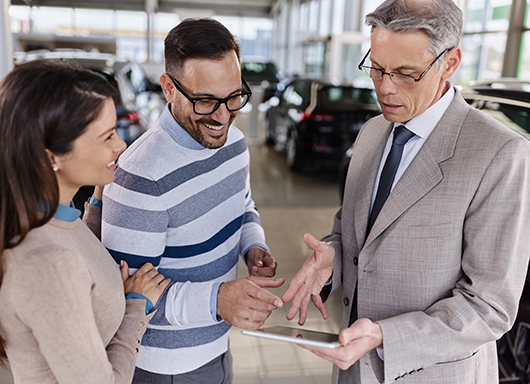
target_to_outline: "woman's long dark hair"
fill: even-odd
[[[14,247],[24,240],[30,230],[43,225],[51,219],[58,206],[59,198],[59,188],[46,149],[55,154],[65,154],[72,150],[73,143],[100,114],[105,100],[115,96],[115,91],[105,79],[93,72],[61,62],[41,61],[34,61],[15,68],[0,82],[0,286],[3,273],[3,254],[5,250]],[[0,364],[5,365],[6,358],[4,337],[0,336]]]

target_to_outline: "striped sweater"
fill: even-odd
[[[252,246],[260,246],[266,249],[264,233],[250,192],[249,169],[249,153],[243,134],[235,127],[230,127],[226,144],[218,149],[207,149],[195,141],[176,121],[167,106],[157,124],[135,142],[121,157],[114,182],[105,188],[103,202],[102,241],[116,261],[127,260],[132,272],[147,262],[151,262],[166,277],[173,281],[156,305],[157,311],[142,341],[137,366],[148,371],[163,374],[177,374],[192,371],[227,351],[230,325],[215,316],[217,293],[220,282],[236,279],[239,255],[244,255]]]

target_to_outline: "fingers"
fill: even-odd
[[[306,245],[314,251],[324,251],[328,245],[322,242],[315,238],[312,234],[308,233],[306,233],[303,238]]]
[[[279,279],[275,279],[260,277],[250,277],[247,279],[257,286],[255,289],[250,288],[249,293],[251,296],[272,305],[276,308],[281,308],[283,304],[282,300],[278,297],[270,292],[260,288],[275,288],[279,287],[284,284],[285,280],[283,278]]]
[[[267,278],[263,277],[251,277],[247,279],[251,281],[259,287],[264,288],[275,288],[279,287],[284,284],[285,280],[284,278],[276,279]]]
[[[249,277],[226,282],[220,285],[217,297],[217,313],[222,317],[225,322],[238,327],[246,329],[254,329],[260,327],[270,315],[272,311],[283,306],[281,299],[263,288],[273,288],[281,286],[284,282],[284,279],[272,279],[260,277]]]
[[[325,307],[321,297],[319,296],[321,295],[313,295],[312,297],[313,303],[321,313],[324,320],[327,320],[328,316],[328,313],[326,308]]]
[[[125,260],[121,260],[120,263],[120,269],[122,280],[122,282],[125,282],[129,277],[129,268],[127,263]]]
[[[271,277],[275,276],[277,264],[275,259],[271,256],[269,252],[264,249],[260,247],[253,247],[247,252],[246,256],[247,265],[249,272],[249,276],[256,276]]]

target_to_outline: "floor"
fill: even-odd
[[[262,120],[260,114],[240,113],[235,123],[248,137],[251,160],[251,174],[252,196],[259,210],[271,252],[278,262],[277,277],[286,278],[286,284],[282,287],[270,290],[280,298],[286,290],[289,282],[311,253],[301,238],[308,231],[318,238],[327,234],[331,229],[333,217],[339,206],[338,184],[334,173],[327,171],[309,171],[300,175],[290,172],[285,165],[285,160],[282,154],[263,144]],[[235,384],[330,384],[332,365],[309,352],[292,344],[255,338],[242,335],[239,328],[233,328],[230,333],[230,345],[234,358]],[[335,294],[326,305],[331,317],[325,322],[318,311],[314,307],[310,308],[308,319],[304,328],[329,332],[338,332],[341,310],[340,294]],[[272,314],[264,326],[281,325],[298,326],[295,320],[288,322],[285,317],[288,309],[288,304]],[[0,384],[13,384],[10,372],[0,369]],[[247,275],[246,268],[240,264],[240,276]],[[254,129],[249,136],[249,126]],[[255,127],[256,121],[259,128],[256,133]]]

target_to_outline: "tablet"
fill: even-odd
[[[338,335],[323,332],[307,330],[299,328],[280,326],[275,326],[273,327],[269,327],[252,330],[242,330],[241,333],[246,335],[282,341],[299,344],[304,344],[318,347],[322,347],[332,349],[342,345],[338,340]]]

